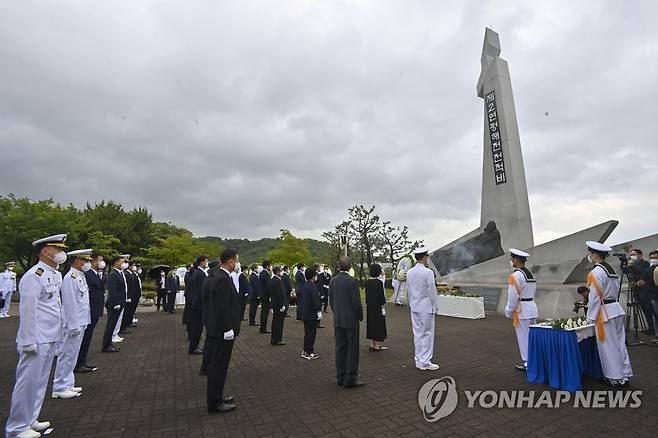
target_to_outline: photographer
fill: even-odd
[[[588,306],[588,301],[589,289],[585,286],[581,286],[577,288],[577,293],[582,297],[582,301],[575,302],[574,305],[573,312],[578,313],[580,309],[583,309],[584,315],[587,316]]]
[[[630,251],[630,259],[628,263],[628,274],[631,288],[634,293],[647,322],[647,329],[643,332],[646,334],[654,334],[653,314],[653,310],[651,302],[651,297],[644,277],[646,272],[650,267],[648,262],[643,259],[643,254],[641,250],[636,248]]]
[[[652,343],[658,343],[658,269],[655,268],[658,266],[658,249],[649,253],[649,267],[645,269],[639,282],[644,290],[647,298],[651,304],[652,316],[650,321],[653,325],[654,331],[653,333],[655,337],[652,341]]]

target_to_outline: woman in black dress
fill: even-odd
[[[365,286],[365,290],[367,309],[367,337],[370,341],[369,351],[380,351],[388,349],[378,344],[386,339],[386,328],[385,311],[383,307],[386,302],[383,283],[379,278],[382,272],[382,267],[378,264],[373,264],[370,269],[370,279],[368,279]]]

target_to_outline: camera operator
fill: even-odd
[[[642,333],[647,334],[654,334],[653,314],[653,310],[651,301],[651,297],[646,286],[646,282],[643,278],[644,274],[650,267],[648,262],[643,259],[643,252],[639,249],[635,248],[630,251],[630,259],[628,263],[628,274],[632,293],[634,293],[647,322],[647,329]]]
[[[587,316],[588,307],[588,303],[589,289],[585,286],[581,286],[577,288],[577,292],[583,299],[574,303],[573,312],[578,313],[580,309],[583,309],[584,316]]]
[[[651,322],[653,325],[654,331],[653,333],[655,337],[652,341],[652,343],[658,343],[658,268],[658,249],[653,251],[649,255],[649,260],[650,258],[649,266],[643,273],[641,279],[638,283],[641,283],[647,297],[651,304],[652,316]]]

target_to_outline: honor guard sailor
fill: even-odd
[[[16,371],[16,378],[11,400],[10,413],[6,423],[6,437],[40,437],[40,432],[50,426],[50,422],[39,422],[38,418],[47,388],[50,371],[56,347],[62,336],[62,320],[60,298],[60,289],[62,282],[62,277],[57,267],[66,261],[65,244],[66,234],[59,234],[34,241],[32,245],[38,248],[38,262],[24,274],[19,283],[20,301],[19,305],[20,319],[18,332],[16,340],[19,359]]]
[[[536,323],[538,312],[536,304],[534,300],[536,289],[536,281],[533,275],[525,266],[529,254],[517,249],[509,249],[511,256],[510,265],[514,270],[508,278],[508,298],[505,313],[506,317],[512,319],[515,330],[520,353],[523,364],[515,366],[516,370],[527,371],[529,326]]]
[[[84,272],[91,270],[91,248],[68,252],[67,256],[71,261],[71,269],[64,277],[60,293],[62,306],[63,324],[63,336],[59,349],[54,376],[52,398],[72,398],[81,395],[82,388],[75,386],[74,371],[86,327],[91,323],[90,313],[89,290]]]
[[[11,261],[5,263],[5,271],[0,274],[0,299],[4,300],[4,305],[0,305],[0,318],[5,318],[9,317],[9,310],[12,296],[16,289],[16,273],[13,271],[15,262]]]
[[[606,379],[614,386],[618,385],[625,386],[633,375],[629,356],[625,344],[625,312],[617,300],[620,280],[613,268],[605,260],[612,248],[595,241],[587,241],[586,244],[589,252],[588,260],[595,265],[586,278],[589,290],[587,319],[596,324],[596,331],[597,345],[603,373]]]
[[[410,307],[415,351],[415,364],[418,369],[433,371],[439,369],[439,365],[431,362],[433,355],[435,327],[435,315],[438,311],[438,297],[435,280],[434,272],[427,267],[429,256],[428,250],[424,247],[420,247],[413,252],[415,258],[417,262],[415,266],[408,271],[406,276],[408,299]]]

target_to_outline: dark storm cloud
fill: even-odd
[[[615,237],[620,240],[654,232],[648,217],[634,214],[653,195],[651,176],[657,173],[655,141],[649,133],[658,115],[658,92],[654,84],[658,65],[657,31],[650,20],[658,10],[652,2],[543,3],[465,2],[449,8],[444,2],[283,2],[274,9],[271,2],[189,2],[177,4],[142,2],[62,2],[45,14],[42,2],[3,3],[0,27],[0,146],[2,150],[1,192],[77,203],[113,198],[128,207],[144,205],[159,219],[190,228],[195,233],[256,238],[275,235],[283,226],[300,235],[316,237],[342,219],[347,208],[357,203],[375,204],[383,217],[410,227],[414,237],[423,238],[434,248],[478,226],[482,151],[482,102],[475,93],[484,28],[491,25],[501,35],[502,56],[510,63],[536,239],[543,241],[613,218],[623,221]],[[52,172],[54,162],[62,172]]]

